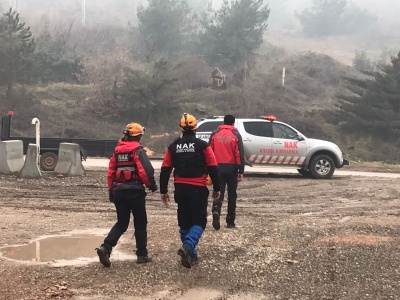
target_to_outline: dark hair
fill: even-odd
[[[224,120],[224,124],[227,125],[233,125],[235,122],[235,117],[232,115],[225,115]]]

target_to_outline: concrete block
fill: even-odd
[[[79,176],[85,174],[85,170],[82,164],[81,158],[80,149],[79,145],[74,143],[60,143],[57,164],[55,168],[54,173],[59,174],[66,176]]]
[[[2,174],[11,175],[16,174],[20,171],[24,164],[23,146],[23,142],[20,140],[15,140],[11,141],[4,141],[0,142],[0,173]]]
[[[38,161],[39,156],[38,147],[36,144],[29,144],[28,146],[24,164],[18,175],[19,178],[41,178],[42,174],[39,168]]]

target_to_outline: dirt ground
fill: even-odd
[[[176,204],[165,207],[159,202],[159,193],[149,194],[147,204],[148,213],[149,251],[155,261],[142,265],[136,264],[134,258],[114,260],[111,268],[105,268],[95,259],[87,264],[58,266],[46,264],[16,262],[0,255],[0,299],[98,299],[102,300],[115,299],[239,299],[243,300],[256,299],[354,299],[400,299],[400,179],[335,176],[329,180],[314,180],[287,174],[254,174],[245,177],[238,189],[237,228],[231,229],[222,226],[220,231],[213,230],[210,220],[198,247],[200,263],[191,269],[182,268],[176,252],[180,245],[176,216]],[[108,202],[105,171],[96,170],[81,177],[61,178],[47,172],[41,180],[18,179],[12,176],[0,176],[0,247],[27,244],[41,236],[79,232],[106,233],[115,222],[114,206]],[[134,250],[133,233],[131,228],[123,237],[119,246],[120,250],[132,255]],[[221,219],[223,222],[227,205],[225,200]],[[89,249],[96,256],[94,247]]]

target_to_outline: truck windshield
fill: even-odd
[[[223,124],[223,121],[209,121],[200,125],[196,131],[199,132],[211,132],[217,129],[218,127],[219,126]]]

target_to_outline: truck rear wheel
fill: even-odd
[[[58,155],[52,152],[44,152],[40,157],[40,166],[42,170],[47,171],[54,171],[55,168],[58,160]]]
[[[335,170],[335,166],[334,162],[330,156],[322,154],[314,157],[311,162],[309,166],[309,169],[313,178],[320,179],[327,179],[331,178]]]

